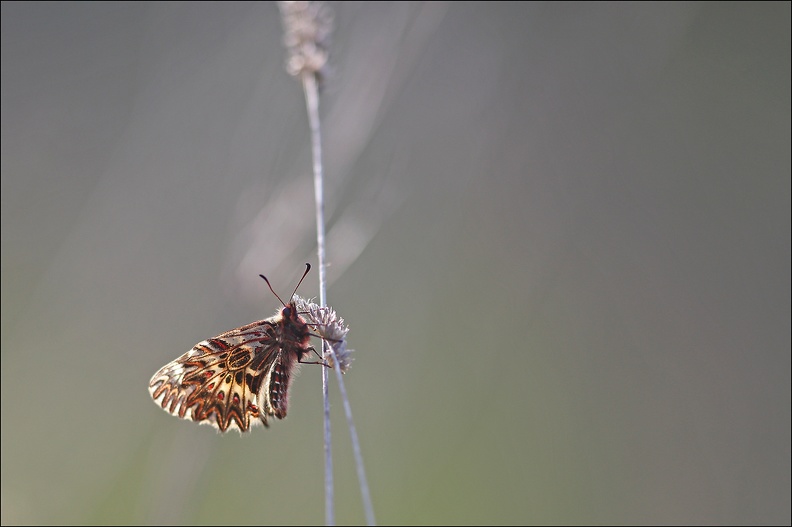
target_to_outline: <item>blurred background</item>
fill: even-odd
[[[347,321],[356,359],[345,379],[358,429],[378,521],[383,524],[654,524],[790,524],[790,3],[330,3],[335,18],[330,67],[322,94],[329,250],[329,302]],[[293,385],[289,418],[241,436],[174,418],[153,404],[146,389],[151,374],[204,338],[273,314],[280,305],[257,274],[265,273],[282,296],[290,293],[308,261],[315,264],[315,221],[307,118],[300,84],[285,73],[280,15],[275,3],[2,3],[2,524],[315,524],[324,522],[320,369],[306,365]],[[337,522],[364,522],[342,407],[331,377]],[[316,297],[318,272],[311,273],[299,292]]]

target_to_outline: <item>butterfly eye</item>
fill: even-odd
[[[284,307],[282,311],[282,315],[287,318],[289,318],[291,315],[291,308],[287,306],[288,307]]]

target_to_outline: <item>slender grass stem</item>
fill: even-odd
[[[318,89],[315,74],[309,71],[303,71],[302,78],[311,135],[315,199],[315,205],[317,232],[317,244],[319,279],[319,306],[326,306],[326,264],[323,178],[323,170],[321,146],[321,133],[318,106]],[[325,519],[326,525],[335,525],[334,493],[329,393],[329,376],[326,368],[322,368],[322,388],[324,407],[325,501]],[[327,354],[327,344],[323,339],[323,357]]]
[[[311,136],[317,233],[317,249],[319,276],[319,306],[327,307],[326,248],[324,206],[324,185],[317,76],[327,60],[324,44],[330,32],[329,13],[323,6],[305,2],[279,2],[284,21],[287,45],[291,53],[287,67],[291,73],[300,77],[305,97]],[[332,363],[337,375],[340,393],[349,429],[367,524],[375,526],[375,518],[358,438],[342,374],[342,367],[334,348],[323,338],[323,358],[332,357]],[[325,500],[325,525],[335,525],[334,491],[329,394],[329,374],[326,368],[322,368],[322,387],[324,407]]]

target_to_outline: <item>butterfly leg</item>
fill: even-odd
[[[302,364],[320,364],[326,367],[330,367],[330,365],[324,361],[313,346],[310,346],[308,349],[318,356],[317,357],[321,360],[312,362],[302,361],[301,359],[302,357],[298,358],[298,362]]]

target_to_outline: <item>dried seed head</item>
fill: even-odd
[[[280,9],[284,28],[284,37],[283,41],[288,51],[286,67],[289,74],[296,76],[306,73],[313,73],[320,77],[324,75],[328,57],[327,50],[332,29],[332,13],[329,7],[323,2],[295,1],[279,1],[278,5]]]

